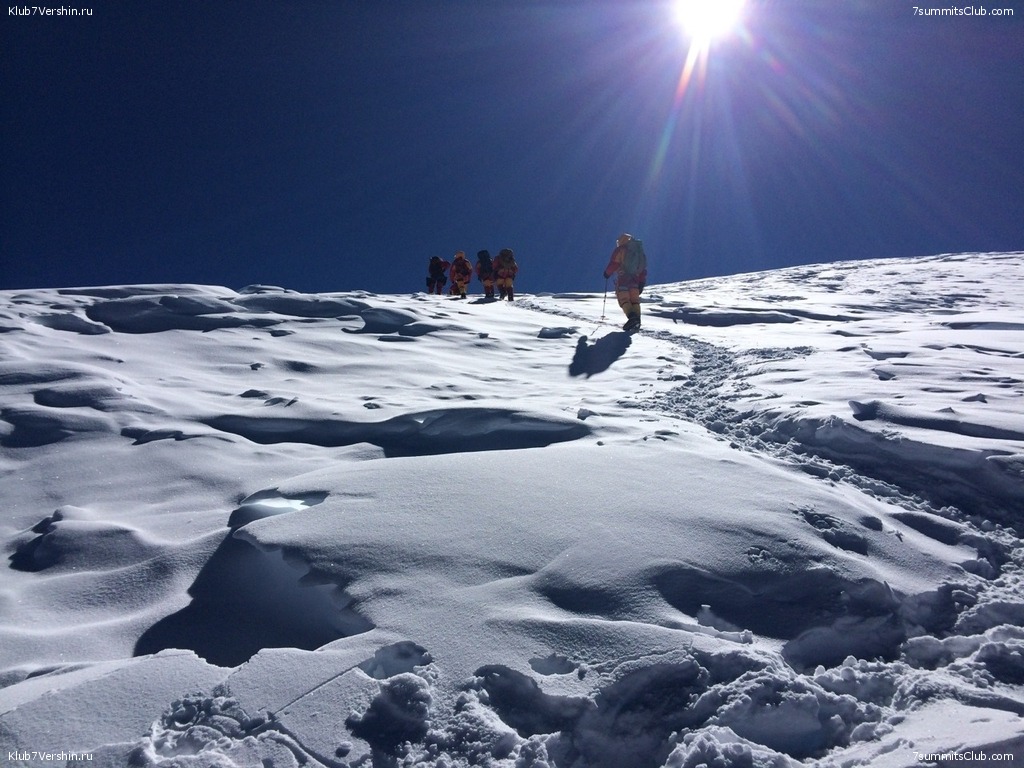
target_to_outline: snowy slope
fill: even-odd
[[[513,305],[419,295],[300,294],[273,287],[131,286],[0,293],[0,532],[9,558],[0,587],[0,747],[11,765],[61,764],[83,753],[104,765],[557,766],[919,765],[925,756],[949,752],[983,761],[1024,751],[1024,271],[1020,254],[980,254],[836,264],[657,286],[647,291],[643,332],[627,337],[613,301],[594,294],[525,295]]]

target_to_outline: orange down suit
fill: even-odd
[[[626,242],[615,248],[604,271],[604,277],[609,278],[612,274],[616,274],[616,295],[618,303],[627,317],[631,319],[640,317],[640,294],[646,281],[647,275],[646,269],[636,274],[626,274],[622,269],[627,247]]]

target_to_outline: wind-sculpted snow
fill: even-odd
[[[233,304],[250,310],[270,312],[285,316],[305,318],[333,318],[360,314],[371,308],[367,302],[352,298],[272,292],[253,295],[243,295],[234,300]]]
[[[1024,316],[1021,254],[988,254],[822,265],[647,288],[641,332],[624,335],[617,307],[599,294],[518,295],[514,304],[364,293],[303,294],[273,286],[146,285],[0,293],[0,532],[8,565],[0,592],[0,751],[15,766],[39,765],[32,753],[86,753],[102,765],[569,768],[915,766],[937,753],[972,754],[976,764],[1013,764],[1024,748]]]
[[[1024,416],[1020,417],[1020,428],[1010,428],[973,422],[956,418],[954,409],[950,408],[946,410],[947,415],[916,413],[911,410],[874,401],[866,403],[851,401],[850,405],[855,419],[859,421],[879,420],[893,424],[930,430],[946,431],[955,434],[986,439],[1014,441],[1024,441]]]
[[[147,296],[112,300],[94,304],[85,311],[88,319],[116,331],[130,333],[154,333],[172,330],[207,331],[245,326],[265,327],[278,322],[269,318],[240,316],[236,307],[224,300],[206,297],[200,299],[174,296]]]
[[[460,408],[407,414],[380,422],[357,422],[323,418],[293,419],[284,417],[223,415],[207,419],[206,423],[216,429],[240,435],[256,443],[269,444],[291,442],[330,447],[367,443],[379,446],[387,456],[409,456],[478,451],[532,448],[585,437],[591,430],[577,421],[535,417],[514,411],[491,408]]]

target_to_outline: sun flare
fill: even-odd
[[[677,22],[691,42],[691,48],[706,49],[716,40],[732,32],[738,25],[742,17],[744,0],[674,0],[673,11]]]

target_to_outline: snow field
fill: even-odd
[[[0,751],[89,752],[100,764],[184,766],[662,766],[919,765],[919,755],[953,751],[1019,755],[1024,739],[1024,607],[1019,515],[1024,509],[1024,332],[1019,254],[981,254],[827,265],[649,288],[643,332],[627,337],[598,294],[532,295],[508,305],[416,295],[298,294],[274,287],[142,286],[10,292],[0,295],[0,459],[8,565],[0,591]]]

